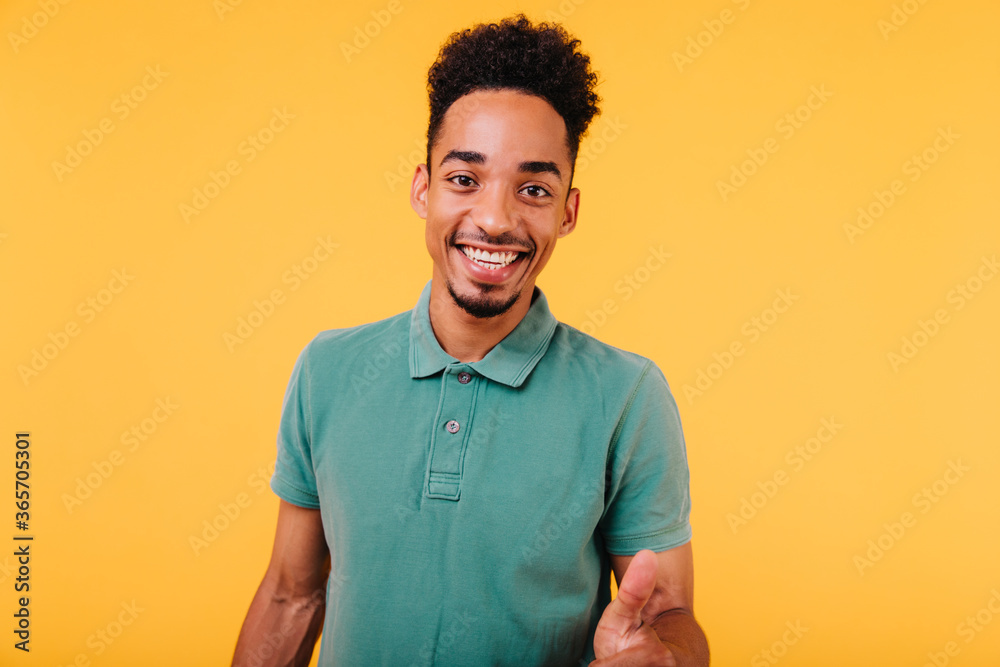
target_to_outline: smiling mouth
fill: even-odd
[[[488,252],[481,249],[465,245],[458,245],[458,248],[473,262],[489,270],[498,270],[504,268],[518,259],[525,253],[515,251],[499,252]]]

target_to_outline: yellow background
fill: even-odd
[[[558,19],[582,41],[602,79],[603,112],[585,139],[574,185],[583,191],[579,227],[562,242],[540,281],[558,318],[614,345],[649,356],[661,366],[680,404],[692,475],[697,616],[707,631],[716,665],[772,664],[760,652],[773,651],[780,665],[923,665],[954,641],[948,665],[996,665],[1000,659],[1000,620],[981,612],[1000,587],[998,399],[1000,285],[984,262],[1000,251],[997,4],[993,1],[804,3],[793,0],[699,0],[681,3],[574,1],[467,3],[401,0],[354,3],[198,2],[144,3],[19,0],[0,6],[0,274],[3,307],[0,484],[3,554],[12,553],[14,433],[28,429],[32,440],[32,652],[13,650],[13,556],[0,556],[0,664],[67,665],[81,655],[96,665],[227,665],[241,621],[269,557],[278,500],[262,482],[270,476],[281,400],[296,355],[316,332],[380,319],[411,308],[431,271],[420,221],[408,205],[408,183],[427,128],[426,71],[448,33],[522,9],[535,19]],[[284,299],[241,345],[224,339],[275,289]],[[824,418],[843,425],[799,470],[787,454],[816,436]],[[229,504],[244,499],[238,518],[197,551],[189,542]],[[312,254],[321,236],[338,246],[296,289],[286,273]],[[181,213],[231,160],[239,171],[196,216]],[[80,328],[35,376],[19,371],[72,321]],[[114,126],[70,172],[53,167],[105,122]],[[844,229],[880,197],[887,202],[896,179],[902,191],[860,236]],[[244,141],[269,127],[276,109],[294,115],[250,161]],[[64,500],[117,451],[119,464],[77,505]],[[132,601],[142,610],[110,645],[93,640]],[[921,329],[933,331],[905,364],[891,361]],[[753,174],[724,198],[718,187],[736,168]],[[150,434],[132,452],[119,438],[144,422]],[[671,254],[661,269],[645,272],[651,246]],[[780,289],[797,297],[782,314],[768,313]],[[880,538],[890,548],[868,566],[857,564]],[[158,399],[179,406],[162,423],[152,422]],[[744,499],[760,506],[745,524],[733,523]],[[886,532],[906,511],[914,518],[898,538]],[[781,119],[797,112],[804,119],[790,136]],[[926,152],[935,162],[915,173],[911,159]],[[965,617],[992,618],[970,637]],[[938,480],[934,504],[913,498]],[[956,285],[980,289],[959,306]],[[766,145],[773,149],[761,165],[745,164]],[[950,461],[969,469],[945,483]],[[112,297],[99,313],[79,304]],[[132,276],[124,288],[112,279],[116,269]],[[386,624],[407,622],[386,609]],[[642,289],[622,289],[626,275]],[[734,341],[743,354],[726,359]]]

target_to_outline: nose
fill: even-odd
[[[518,225],[513,198],[504,188],[496,188],[491,192],[483,192],[472,213],[473,222],[489,236],[496,237],[516,229]]]

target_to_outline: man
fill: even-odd
[[[531,23],[522,15],[452,35],[428,74],[431,108],[427,163],[417,166],[410,203],[426,224],[426,242],[434,270],[413,310],[363,326],[321,332],[299,355],[285,396],[272,487],[281,499],[272,558],[238,639],[233,665],[307,664],[322,626],[321,665],[708,665],[706,638],[693,616],[688,471],[677,409],[661,371],[648,359],[609,346],[555,320],[535,282],[559,240],[575,228],[581,192],[570,186],[580,137],[597,111],[596,75],[562,27]],[[610,571],[621,582],[617,598],[610,601]]]

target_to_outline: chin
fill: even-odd
[[[517,291],[507,295],[503,294],[502,285],[484,285],[480,287],[473,288],[476,293],[470,294],[466,293],[461,294],[456,291],[450,279],[447,284],[449,293],[456,304],[471,316],[482,319],[487,319],[500,316],[508,312],[518,300],[521,292]]]

